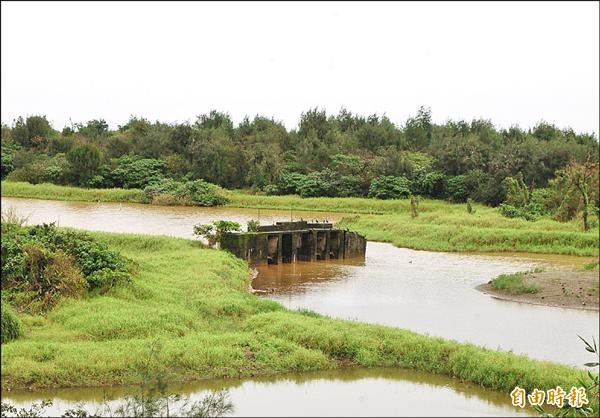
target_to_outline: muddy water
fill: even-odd
[[[388,244],[369,242],[366,259],[345,262],[302,263],[260,267],[253,287],[276,290],[269,297],[291,308],[307,308],[336,317],[397,326],[418,332],[527,354],[532,357],[578,365],[589,360],[575,334],[598,336],[598,313],[536,306],[496,300],[474,289],[476,285],[486,282],[501,273],[520,271],[537,265],[570,264],[581,265],[585,260],[569,257],[537,258],[528,254],[515,257],[480,255],[463,255],[399,249]],[[505,394],[487,391],[434,375],[386,369],[312,373],[266,380],[228,381],[179,386],[176,390],[199,398],[209,389],[229,387],[237,415],[461,415],[512,415],[524,412],[511,407]],[[168,207],[134,204],[63,202],[8,198],[2,198],[2,209],[13,206],[19,214],[29,217],[29,224],[57,221],[59,225],[93,230],[166,235],[190,238],[192,224],[220,219],[236,220],[244,225],[247,220],[259,217],[262,225],[290,219],[290,211]],[[84,401],[92,410],[104,391],[96,389],[82,389],[73,391],[18,393],[2,393],[3,397],[24,406],[48,397],[56,398],[58,410]],[[299,212],[291,214],[293,218],[338,220],[344,214]],[[131,392],[132,388],[114,388],[112,398]]]
[[[206,208],[175,206],[164,206],[130,203],[107,203],[39,200],[1,197],[2,208],[15,207],[22,216],[27,216],[29,224],[56,222],[59,226],[72,227],[100,231],[173,236],[193,239],[193,224],[206,223],[221,219],[239,222],[245,230],[247,220],[255,219],[265,226],[278,221],[300,220],[326,220],[334,222],[346,214],[325,212],[255,209]]]
[[[533,415],[531,410],[516,408],[511,405],[509,395],[487,390],[461,383],[449,378],[417,372],[392,369],[351,369],[347,370],[299,374],[249,380],[217,380],[170,386],[170,391],[190,396],[192,400],[199,400],[209,392],[228,388],[230,399],[234,406],[233,416],[502,416]],[[3,401],[9,401],[17,407],[29,407],[32,402],[42,399],[53,399],[53,406],[46,411],[49,416],[59,416],[65,409],[73,408],[82,402],[88,412],[96,412],[104,399],[117,399],[136,391],[131,386],[104,389],[70,389],[28,392],[3,393]],[[112,411],[120,401],[109,401]]]
[[[386,243],[368,242],[365,261],[346,264],[336,262],[304,263],[258,266],[258,275],[252,284],[256,289],[275,290],[268,297],[292,309],[306,308],[338,318],[351,319],[406,328],[420,333],[483,345],[492,349],[509,350],[538,358],[580,366],[590,360],[577,335],[598,337],[599,316],[597,312],[540,306],[497,300],[475,289],[478,284],[485,283],[499,274],[525,270],[548,263],[548,258],[537,259],[427,252],[398,248]],[[555,257],[560,265],[575,262],[572,257]]]

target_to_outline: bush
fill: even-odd
[[[329,196],[331,189],[326,181],[322,178],[321,173],[317,172],[313,172],[306,176],[300,186],[299,191],[300,196],[305,197],[314,197]]]
[[[23,227],[2,224],[2,291],[5,296],[22,309],[35,312],[45,311],[52,308],[64,297],[77,297],[85,294],[86,290],[100,288],[104,290],[119,284],[132,281],[128,261],[117,253],[110,251],[105,244],[94,240],[85,233],[58,230],[53,224],[45,224],[32,227]]]
[[[2,344],[14,340],[18,338],[22,335],[22,326],[20,322],[10,308],[7,302],[3,302],[1,305],[0,336]]]
[[[467,178],[463,175],[453,177],[449,178],[447,182],[447,193],[450,199],[455,202],[460,203],[466,202],[470,194],[467,185]]]
[[[305,183],[307,175],[295,172],[283,172],[280,176],[277,186],[278,194],[300,194],[301,186]]]
[[[340,177],[339,181],[335,184],[335,196],[340,197],[345,197],[362,196],[363,194],[362,189],[363,183],[360,177],[353,175],[346,175]]]
[[[406,177],[380,176],[372,181],[369,191],[368,196],[379,199],[395,199],[406,198],[411,195],[410,186],[410,182]]]
[[[447,195],[447,177],[443,173],[437,172],[431,172],[420,178],[417,182],[417,187],[412,191],[416,194],[423,194],[433,198],[440,199],[444,199]]]
[[[220,188],[210,183],[200,180],[181,182],[175,181],[171,179],[163,179],[160,181],[148,186],[144,190],[145,198],[147,202],[160,203],[165,203],[204,206],[217,206],[222,205],[228,202],[226,198],[220,194]]]
[[[523,218],[529,221],[534,221],[544,214],[542,207],[536,203],[532,203],[524,207],[519,208],[506,203],[500,204],[498,209],[501,215],[510,218]]]
[[[146,159],[139,157],[126,155],[118,159],[118,167],[111,172],[110,177],[114,187],[131,188],[143,188],[151,184],[158,183],[163,179],[166,169],[166,165],[163,161],[155,159]]]
[[[91,289],[99,289],[106,290],[116,286],[128,283],[131,283],[132,279],[131,275],[127,272],[118,270],[114,270],[107,268],[103,268],[96,271],[90,275],[87,279]]]

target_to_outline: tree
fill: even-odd
[[[370,187],[368,196],[380,199],[393,199],[406,198],[411,194],[410,187],[410,181],[404,177],[384,176],[377,177],[379,178],[374,179]]]
[[[71,167],[71,176],[78,184],[83,185],[95,174],[101,164],[102,154],[94,144],[82,144],[74,147],[65,155]]]
[[[409,118],[406,124],[405,132],[408,142],[413,150],[418,150],[424,148],[430,143],[432,136],[431,109],[421,106],[417,112],[417,115],[413,118]]]
[[[594,185],[598,188],[598,181],[599,163],[591,161],[591,156],[589,156],[585,163],[578,163],[574,160],[572,160],[563,172],[573,188],[580,194],[583,202],[583,208],[582,212],[583,218],[583,225],[584,231],[588,231],[590,228],[589,219],[590,193]]]
[[[224,235],[227,233],[241,230],[241,226],[238,222],[219,220],[218,221],[214,221],[210,224],[197,224],[193,226],[194,235],[206,238],[210,247],[213,247],[216,243],[220,243]]]

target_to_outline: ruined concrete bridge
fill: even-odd
[[[295,222],[278,222],[274,225],[260,226],[258,232],[233,232],[225,234],[220,243],[220,247],[253,264],[267,263],[272,264],[289,263],[299,261],[310,261],[364,257],[366,249],[366,239],[358,233],[346,230],[334,229],[332,223],[310,223],[306,221],[299,221]]]

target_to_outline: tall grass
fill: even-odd
[[[347,366],[384,366],[408,368],[452,376],[493,389],[508,391],[516,385],[528,389],[575,385],[584,372],[570,367],[536,360],[506,352],[497,352],[472,345],[425,336],[401,329],[326,318],[312,313],[288,311],[277,303],[248,293],[248,265],[225,252],[201,248],[195,242],[179,239],[118,234],[94,233],[94,235],[139,264],[140,272],[134,284],[113,289],[109,293],[81,300],[66,300],[45,316],[21,315],[26,333],[23,337],[2,346],[2,388],[65,386],[87,386],[138,383],[140,361],[147,358],[148,347],[158,338],[163,345],[160,354],[151,360],[157,368],[168,367],[177,380],[253,376],[289,371],[321,370]]]
[[[563,254],[582,256],[597,256],[599,248],[598,229],[587,232],[578,231],[575,223],[561,223],[546,219],[535,222],[513,219],[506,219],[486,208],[486,211],[479,211],[474,215],[453,213],[449,204],[448,210],[423,214],[414,219],[408,214],[380,215],[365,215],[345,217],[337,224],[365,235],[369,240],[389,242],[397,246],[422,250],[480,252],[521,252]]]
[[[48,183],[38,184],[34,185],[26,182],[20,182],[2,181],[1,186],[2,196],[26,198],[32,198],[54,200],[81,201],[120,202],[132,202],[139,203],[144,201],[143,191],[138,189],[98,189],[63,186]]]

